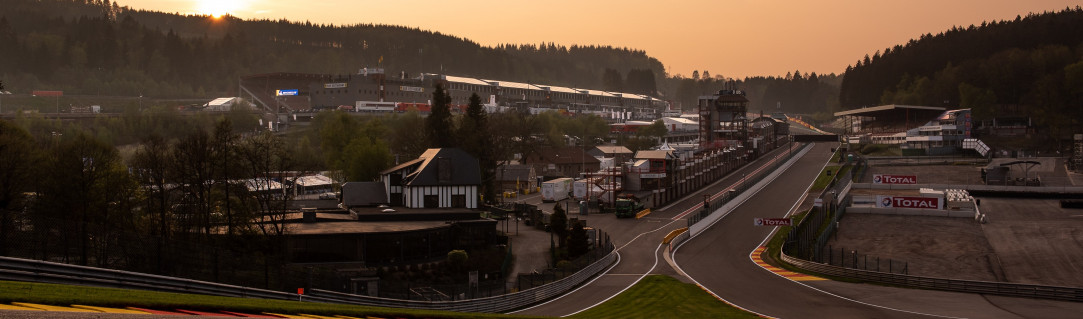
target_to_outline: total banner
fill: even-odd
[[[873,184],[917,184],[916,180],[916,176],[912,175],[900,175],[878,174],[874,174],[873,179]]]
[[[879,195],[877,197],[877,207],[882,208],[907,208],[930,209],[943,209],[943,198],[925,197],[893,196]]]

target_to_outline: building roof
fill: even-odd
[[[435,148],[426,150],[418,159],[424,159],[416,171],[404,177],[405,184],[409,186],[436,186],[469,185],[481,185],[480,168],[478,160],[461,149],[455,148]]]
[[[425,160],[422,158],[412,160],[408,161],[395,166],[384,170],[380,172],[381,175],[385,175],[393,172],[398,171],[413,165],[417,165],[423,162]]]
[[[254,192],[258,191],[279,190],[283,190],[283,185],[276,181],[272,180],[268,178],[256,178],[252,179],[243,180],[248,190]]]
[[[224,97],[220,98],[217,98],[211,101],[206,104],[208,106],[216,106],[231,105],[236,98],[237,100],[237,97]]]
[[[548,90],[552,92],[569,93],[578,94],[582,94],[581,90],[577,90],[572,88],[556,86],[545,86]]]
[[[636,159],[672,159],[672,152],[664,150],[641,150],[636,153],[634,157]]]
[[[600,164],[599,160],[591,155],[587,154],[582,148],[576,147],[563,147],[559,148],[548,148],[539,150],[535,153],[537,156],[534,162],[541,163],[564,164]]]
[[[866,116],[875,116],[875,113],[912,110],[927,111],[943,111],[947,109],[943,107],[920,106],[900,105],[890,104],[892,105],[886,105],[871,107],[848,110],[834,113],[835,116],[857,115]]]
[[[462,77],[446,75],[442,75],[443,79],[449,82],[469,84],[476,85],[484,86],[488,86],[492,85],[492,83],[480,80],[481,79]]]
[[[582,91],[589,95],[593,96],[608,97],[615,97],[617,96],[609,92],[596,90],[584,89],[585,90],[580,90]]]
[[[678,117],[665,117],[661,119],[663,120],[663,122],[667,124],[680,124],[695,125],[699,123],[697,121],[686,118]]]
[[[331,178],[323,175],[318,174],[316,175],[311,175],[301,176],[295,179],[293,182],[296,185],[304,187],[310,187],[331,185],[334,183]]]
[[[484,80],[485,81],[490,83],[490,84],[498,86],[502,88],[512,88],[532,90],[538,90],[539,88],[533,85],[525,83],[513,82],[508,81],[504,81]]]
[[[505,165],[495,170],[496,180],[499,181],[518,181],[527,182],[532,177],[531,173],[534,169],[534,167],[530,165],[516,164],[511,164],[509,165]]]
[[[387,197],[383,182],[347,182],[342,185],[342,202],[346,207],[367,206],[374,206],[387,203]]]
[[[623,146],[616,145],[614,146],[597,146],[594,148],[602,153],[607,154],[632,154],[632,151],[627,148]]]

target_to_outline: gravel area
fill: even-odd
[[[908,262],[909,275],[987,281],[997,281],[999,265],[996,255],[983,233],[980,225],[972,219],[965,218],[857,214],[849,214],[840,221],[838,236],[827,243],[837,250],[842,246],[847,252],[853,250],[859,253],[882,258]]]
[[[1059,200],[1006,198],[981,198],[980,210],[988,216],[988,223],[980,224],[970,218],[961,218],[849,214],[842,219],[837,237],[827,243],[835,249],[845,247],[846,251],[855,250],[862,254],[907,261],[910,275],[972,280],[995,281],[1060,286],[1083,287],[1083,239],[1083,209],[1060,209]],[[920,184],[980,184],[980,168],[985,165],[935,165],[872,166],[863,182],[870,182],[873,174],[916,175]],[[1029,172],[1039,174],[1046,186],[1073,186],[1078,176],[1065,172],[1063,159],[1051,158],[1032,159],[995,159],[993,165],[1010,160],[1036,160],[1043,163]],[[899,195],[886,190],[861,190],[854,193],[865,195]]]

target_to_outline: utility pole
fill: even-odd
[[[4,92],[5,88],[3,81],[4,80],[0,80],[0,114],[2,114],[2,95],[10,95],[11,93],[12,92],[5,91]]]

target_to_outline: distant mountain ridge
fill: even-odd
[[[643,51],[605,46],[563,46],[552,43],[504,45],[485,47],[467,39],[409,27],[366,24],[336,26],[279,20],[243,20],[233,17],[214,18],[131,9],[106,0],[0,0],[0,41],[8,45],[0,46],[0,75],[10,90],[59,89],[75,93],[106,93],[112,95],[145,95],[155,97],[202,97],[236,93],[236,78],[244,75],[274,72],[322,73],[333,74],[352,73],[363,67],[383,67],[388,73],[415,76],[420,72],[442,73],[474,77],[599,89],[603,88],[602,76],[607,68],[626,74],[634,70],[651,71],[659,81],[666,75],[663,64]]]

